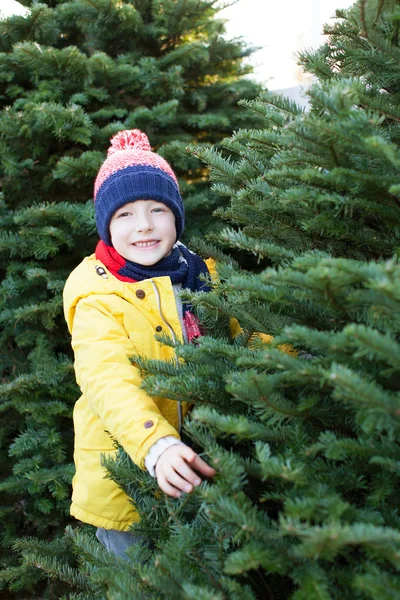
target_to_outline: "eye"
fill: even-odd
[[[123,212],[119,214],[117,218],[125,217],[130,215],[131,214],[127,212]]]

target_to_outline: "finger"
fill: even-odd
[[[189,463],[191,467],[193,467],[202,474],[208,477],[214,476],[217,472],[211,467],[202,459],[189,447],[183,447],[182,449],[181,456]]]
[[[169,496],[177,498],[181,497],[181,492],[166,481],[164,477],[158,477],[157,479],[160,489]]]
[[[186,446],[179,446],[179,454],[183,459],[189,463],[193,463],[197,456],[197,455],[190,447]]]
[[[167,483],[173,486],[178,490],[186,493],[190,493],[193,489],[193,485],[188,481],[185,478],[181,477],[179,473],[172,469],[165,475],[165,479]]]
[[[216,470],[211,467],[202,459],[197,455],[195,455],[195,459],[191,462],[191,466],[198,472],[207,477],[211,477],[215,475],[216,474]]]
[[[174,467],[176,472],[184,479],[194,486],[199,486],[202,480],[199,476],[183,458],[181,458],[178,463]]]

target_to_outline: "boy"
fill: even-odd
[[[198,276],[209,273],[205,262],[179,242],[184,226],[184,210],[176,178],[170,166],[163,158],[152,152],[147,136],[138,130],[120,132],[112,139],[108,155],[96,178],[94,196],[97,228],[101,239],[94,255],[87,257],[70,275],[64,289],[64,310],[74,349],[76,379],[83,393],[74,407],[75,449],[74,456],[76,472],[73,482],[71,514],[79,520],[97,526],[97,536],[109,551],[121,555],[135,540],[127,529],[139,518],[127,495],[111,480],[106,478],[100,461],[101,453],[114,453],[112,438],[119,442],[135,463],[155,476],[161,489],[171,497],[178,497],[201,484],[201,476],[210,477],[216,472],[179,439],[180,428],[188,407],[167,399],[150,397],[140,388],[141,380],[138,369],[130,363],[129,357],[137,353],[150,358],[164,360],[173,357],[173,350],[156,341],[153,335],[163,331],[178,339],[189,341],[200,334],[196,319],[179,299],[179,291],[183,288],[199,291],[208,289]]]

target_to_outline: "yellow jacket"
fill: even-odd
[[[136,283],[121,282],[108,272],[104,265],[93,255],[84,259],[70,275],[64,287],[64,313],[72,339],[75,361],[76,379],[83,393],[75,405],[73,414],[75,434],[74,458],[76,471],[73,481],[71,514],[79,520],[105,529],[128,530],[131,523],[139,519],[130,499],[112,480],[105,478],[107,472],[101,465],[101,454],[114,455],[113,439],[117,440],[140,468],[144,468],[144,460],[151,446],[162,437],[173,436],[179,439],[178,403],[161,397],[149,397],[140,387],[142,380],[138,369],[130,363],[129,357],[137,354],[153,359],[166,360],[174,357],[173,349],[154,340],[155,333],[172,333],[182,342],[182,330],[170,277],[159,277]],[[241,330],[236,319],[230,319],[233,338]],[[214,261],[210,259],[207,264],[212,276],[216,276]],[[258,334],[267,344],[273,337],[264,334]],[[181,417],[187,413],[188,405],[183,404]]]
[[[84,260],[69,276],[64,289],[64,313],[72,338],[72,345],[75,355],[75,369],[77,381],[82,393],[74,408],[75,447],[74,456],[76,471],[73,481],[71,514],[79,520],[106,529],[127,530],[132,522],[138,520],[138,516],[127,495],[111,480],[105,478],[106,473],[101,464],[101,454],[114,455],[113,438],[120,444],[139,467],[144,468],[144,459],[151,446],[159,439],[167,435],[179,438],[178,403],[159,397],[150,397],[140,388],[141,378],[138,369],[130,363],[129,357],[138,354],[154,359],[166,360],[173,358],[173,350],[153,339],[156,332],[171,333],[170,326],[177,339],[182,341],[182,331],[170,277],[160,277],[136,283],[127,283],[117,280],[93,254]],[[184,417],[189,407],[183,404],[182,411]]]

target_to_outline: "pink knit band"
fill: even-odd
[[[145,165],[160,169],[169,175],[175,182],[178,187],[178,183],[175,174],[167,162],[163,158],[152,152],[141,150],[120,150],[117,151],[107,158],[97,176],[94,187],[94,199],[96,199],[97,193],[101,186],[108,177],[118,171],[130,166],[141,166]]]

